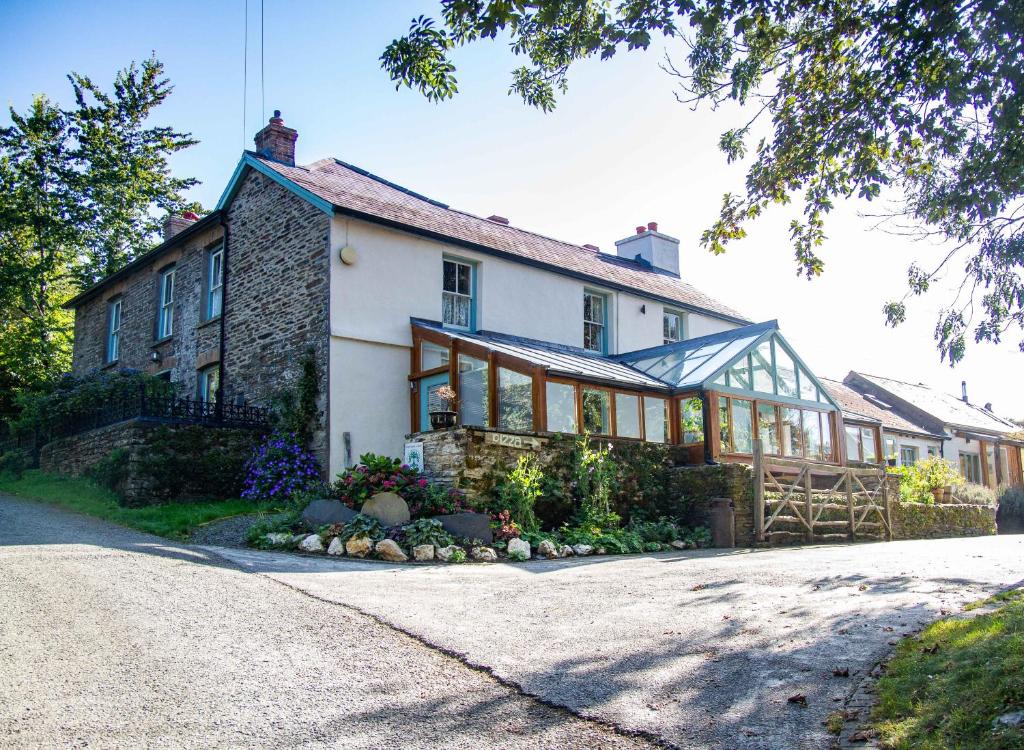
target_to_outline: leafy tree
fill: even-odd
[[[70,362],[73,315],[61,306],[87,285],[118,269],[153,245],[159,226],[159,214],[198,208],[180,195],[197,181],[171,177],[166,157],[195,143],[195,139],[166,127],[146,127],[147,119],[172,90],[159,61],[152,57],[139,65],[133,64],[116,74],[112,94],[105,93],[86,76],[69,74],[76,106],[64,110],[43,96],[36,97],[24,114],[10,110],[11,125],[0,130],[0,418],[16,412],[14,395],[21,390],[36,388],[68,369]]]
[[[960,0],[948,3],[919,0],[622,0],[540,0],[533,2],[442,0],[442,24],[421,16],[414,20],[407,35],[389,44],[380,61],[397,86],[410,86],[434,101],[449,98],[459,90],[450,54],[458,46],[503,35],[528,63],[513,71],[510,90],[546,112],[555,106],[557,93],[566,90],[569,67],[581,59],[649,47],[655,35],[684,40],[685,61],[666,57],[664,68],[678,80],[680,101],[717,106],[730,100],[744,106],[744,120],[723,134],[719,144],[728,161],[750,159],[744,194],[725,194],[719,218],[702,234],[702,244],[717,254],[746,234],[746,226],[772,204],[787,204],[798,197],[803,213],[789,227],[799,272],[812,279],[825,269],[818,250],[825,240],[825,220],[836,199],[895,197],[880,214],[890,227],[944,242],[941,253],[930,265],[909,268],[907,295],[884,306],[888,324],[897,325],[905,320],[907,298],[924,293],[951,263],[963,263],[961,293],[947,301],[934,330],[941,356],[952,364],[964,357],[967,340],[999,342],[1009,329],[1024,329],[1024,85],[1024,5],[1018,0]]]

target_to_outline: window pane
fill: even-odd
[[[428,370],[448,365],[450,356],[448,348],[437,345],[423,340],[421,343],[421,355],[420,370]]]
[[[821,426],[818,412],[810,411],[803,411],[803,428],[805,437],[806,455],[808,459],[818,460],[821,459]]]
[[[650,442],[665,443],[669,441],[669,422],[667,416],[668,401],[666,399],[644,396],[644,415],[645,439]]]
[[[782,421],[781,425],[782,431],[782,443],[783,455],[788,456],[802,456],[801,437],[801,427],[800,410],[786,407],[782,407]]]
[[[849,461],[861,461],[860,450],[860,433],[859,428],[851,426],[846,426],[845,428],[847,451],[847,457]]]
[[[472,268],[469,264],[456,264],[457,270],[458,287],[456,291],[460,294],[468,296],[472,294],[471,278]]]
[[[215,366],[201,371],[200,376],[200,390],[199,394],[200,400],[206,403],[215,403],[217,399],[217,393],[219,385],[219,368]]]
[[[486,361],[459,354],[459,392],[460,420],[462,425],[488,426],[488,365]]]
[[[577,433],[575,389],[574,385],[547,381],[546,389],[547,430],[552,432]]]
[[[603,352],[603,326],[594,323],[584,322],[584,348],[590,351]]]
[[[869,428],[861,428],[861,435],[864,453],[864,461],[870,463],[874,463],[878,462],[878,457],[874,431]]]
[[[733,451],[737,453],[752,453],[753,424],[752,419],[752,402],[738,399],[732,399],[732,425]]]
[[[914,446],[901,446],[900,451],[900,463],[904,466],[912,466],[917,463],[918,457],[918,449]]]
[[[605,319],[604,312],[604,298],[596,294],[585,293],[584,298],[584,320],[591,322],[603,324]]]
[[[884,457],[887,459],[895,459],[897,456],[897,446],[895,438],[890,438],[888,437],[883,439],[884,447]]]
[[[1008,450],[1004,445],[999,448],[1000,463],[999,468],[998,484],[1009,484],[1009,477]]]
[[[821,413],[820,416],[822,433],[822,460],[829,461],[835,460],[832,443],[831,420],[830,415],[826,413]]]
[[[776,368],[778,380],[778,393],[781,395],[792,396],[797,396],[796,368],[793,360],[781,345],[775,345],[775,354]]]
[[[773,404],[758,404],[759,436],[762,442],[762,449],[765,454],[779,455],[778,418],[776,409]]]
[[[443,261],[443,291],[452,292],[457,292],[457,264],[451,261]]]
[[[444,292],[442,296],[443,309],[442,314],[442,322],[447,325],[469,328],[471,321],[471,298],[461,296],[448,292]]]
[[[727,371],[728,377],[728,385],[735,388],[750,390],[751,386],[748,357],[744,357],[736,363]]]
[[[634,438],[640,439],[641,435],[640,429],[639,396],[621,393],[615,393],[616,417],[616,434],[621,437]]]
[[[684,444],[695,444],[704,442],[704,425],[703,400],[699,397],[693,397],[681,401],[681,431]]]
[[[729,434],[729,417],[728,398],[719,398],[719,429],[720,449],[722,453],[727,453],[731,452]]]
[[[800,398],[809,401],[815,401],[817,398],[816,387],[807,371],[801,367],[800,372],[800,382],[799,384]]]
[[[775,390],[771,356],[771,341],[765,341],[751,354],[753,385],[753,389],[759,392],[773,394]]]
[[[516,430],[533,430],[533,405],[532,390],[533,380],[531,376],[515,371],[503,368],[498,368],[498,426],[503,429]]]
[[[584,429],[591,434],[610,434],[610,393],[602,390],[583,388],[583,409]]]
[[[669,343],[676,342],[681,340],[681,317],[679,314],[670,312],[663,312],[663,333],[664,343]]]

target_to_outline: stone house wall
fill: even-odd
[[[195,398],[198,387],[197,369],[219,361],[219,318],[203,321],[207,251],[222,240],[222,228],[217,224],[186,238],[180,246],[163,252],[76,308],[72,371],[75,376],[106,369],[135,369],[155,374],[170,370],[171,381],[179,384],[179,395]],[[175,266],[175,300],[172,337],[157,342],[156,324],[159,301],[159,274],[170,265]],[[122,307],[118,361],[106,364],[109,302],[119,296]],[[150,360],[154,350],[162,356],[157,364]]]

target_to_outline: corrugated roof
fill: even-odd
[[[470,333],[444,328],[440,323],[412,318],[412,325],[438,331],[453,338],[476,343],[492,351],[506,354],[547,368],[551,374],[562,374],[586,380],[620,384],[634,387],[664,391],[670,390],[666,384],[609,358],[578,348],[498,333],[483,331]]]
[[[1020,428],[981,407],[965,402],[961,399],[934,389],[924,384],[913,384],[889,378],[861,373],[854,373],[865,380],[890,393],[908,402],[946,424],[1002,434],[1012,433]]]
[[[745,317],[675,276],[608,253],[601,253],[457,210],[336,159],[324,159],[305,166],[288,166],[247,152],[247,157],[251,158],[342,211],[383,221],[390,224],[513,256],[523,260],[677,304],[687,308],[702,310],[738,323],[750,323]]]
[[[939,438],[921,427],[911,422],[887,408],[877,401],[872,400],[840,381],[818,377],[819,380],[836,402],[838,402],[844,414],[855,420],[867,421],[881,423],[884,427],[893,431],[902,432]]]

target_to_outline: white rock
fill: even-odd
[[[272,533],[266,534],[264,538],[267,543],[274,546],[279,546],[287,544],[292,541],[292,535],[286,532],[280,532],[278,533]]]
[[[324,546],[318,534],[310,534],[302,539],[302,540],[299,544],[299,549],[308,552],[324,552]]]
[[[408,560],[407,556],[398,544],[393,539],[385,539],[378,542],[375,547],[375,551],[379,557],[387,561],[394,562],[404,562]]]
[[[572,547],[568,545],[562,545],[559,549],[559,557],[568,557],[573,555],[574,551]]]
[[[530,558],[531,554],[531,546],[528,541],[518,538],[513,538],[508,541],[507,548],[509,558],[526,560]]]
[[[1006,713],[999,716],[993,721],[994,728],[998,728],[999,726],[1014,727],[1019,727],[1024,725],[1024,711],[1016,711],[1014,712]]]
[[[676,539],[678,540],[673,540],[670,544],[672,547],[678,550],[683,550],[687,549],[688,544],[684,541]]]
[[[484,546],[472,547],[471,553],[472,559],[482,562],[496,562],[498,558],[494,549]]]
[[[361,558],[366,556],[372,548],[372,542],[367,536],[360,536],[348,540],[344,546],[348,555]]]
[[[555,544],[549,540],[545,539],[540,542],[537,549],[538,555],[549,559],[553,559],[559,557],[559,551]]]
[[[602,555],[607,554],[607,552],[606,548],[602,547],[598,547],[594,550],[594,554],[598,555]]]
[[[437,559],[447,563],[458,548],[454,545],[450,545],[445,547],[438,547],[436,550],[436,555]]]
[[[414,560],[419,561],[429,561],[433,560],[435,556],[434,549],[434,545],[430,544],[426,544],[422,545],[418,545],[413,547],[412,551]]]
[[[593,554],[594,550],[593,546],[585,544],[577,544],[572,547],[574,554],[578,556],[587,556]]]
[[[345,553],[345,546],[339,537],[333,537],[327,549],[327,555],[343,556]]]

